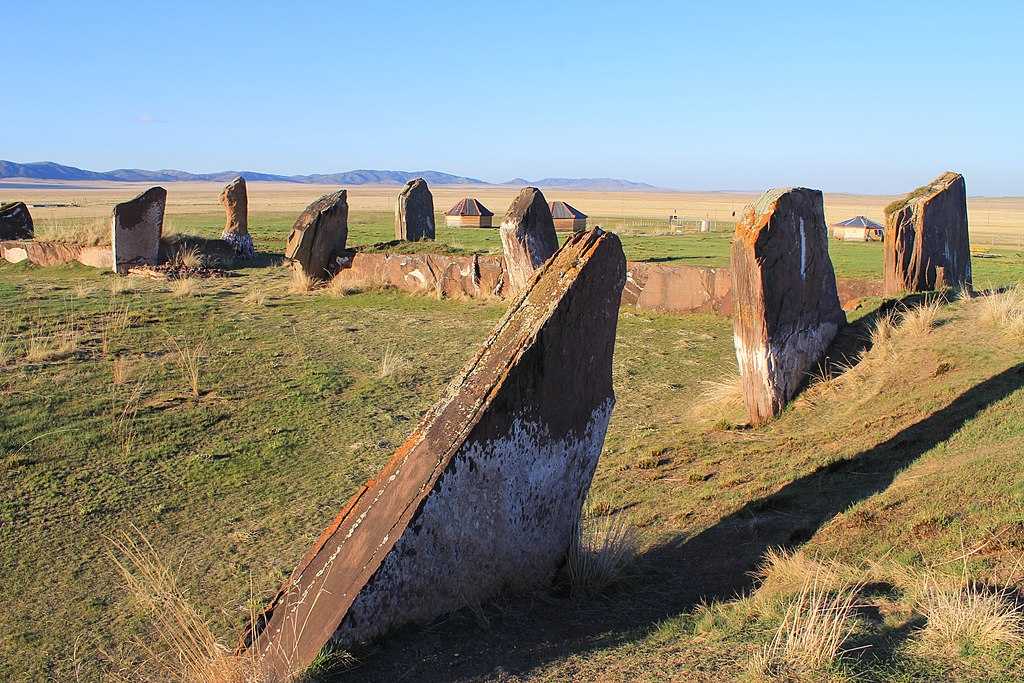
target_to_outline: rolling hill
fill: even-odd
[[[137,182],[213,181],[226,182],[240,175],[249,181],[270,181],[315,184],[361,185],[373,184],[400,185],[413,178],[422,177],[432,185],[470,185],[491,186],[495,184],[475,178],[428,170],[406,171],[362,169],[326,174],[290,175],[271,174],[249,171],[225,171],[210,173],[195,173],[172,169],[149,170],[139,169],[117,169],[105,172],[98,172],[50,162],[17,163],[0,159],[0,179],[74,180]],[[617,191],[628,190],[653,190],[657,188],[648,184],[612,178],[548,178],[532,181],[517,178],[500,185],[513,186],[533,185],[540,187],[554,187],[587,190]]]

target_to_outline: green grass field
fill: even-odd
[[[992,587],[1024,585],[1020,556],[1024,549],[1024,370],[1020,330],[986,318],[983,299],[943,306],[933,324],[915,332],[907,326],[842,377],[816,383],[773,424],[748,430],[736,405],[702,400],[711,383],[735,376],[731,321],[706,315],[672,317],[622,310],[614,366],[617,405],[590,498],[594,510],[624,514],[643,535],[642,552],[619,583],[595,596],[572,596],[561,583],[541,594],[500,597],[420,628],[409,628],[355,652],[357,667],[326,676],[331,680],[733,680],[749,675],[749,663],[771,640],[796,592],[788,588],[735,600],[757,586],[749,574],[769,547],[801,548],[808,557],[841,562],[846,572],[863,576],[848,653],[826,673],[838,680],[1021,680],[1021,644],[965,641],[948,652],[920,647],[927,626],[910,575],[961,570]],[[166,283],[127,279],[78,266],[44,269],[0,264],[0,583],[5,606],[0,631],[0,679],[95,681],[127,677],[147,656],[136,644],[153,636],[113,564],[111,539],[133,526],[145,533],[221,640],[232,644],[254,604],[263,603],[353,491],[385,462],[500,317],[502,305],[447,301],[390,291],[290,294],[283,268],[243,267],[232,277],[202,280],[196,295],[175,297]],[[729,242],[717,234],[702,238],[627,238],[630,258],[676,258],[722,266]],[[837,270],[869,276],[878,245],[832,245]],[[291,218],[257,215],[250,226],[260,249],[279,252]],[[352,217],[350,243],[369,244],[391,237],[384,215]],[[440,240],[466,250],[495,249],[496,231],[441,230]],[[1020,254],[975,262],[994,283],[1014,276]],[[180,232],[217,234],[217,220],[174,217]],[[177,349],[199,350],[197,397]],[[391,373],[381,376],[384,356],[400,359]],[[853,327],[846,334],[854,345],[866,330]]]

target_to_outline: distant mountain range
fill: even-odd
[[[293,175],[288,176],[247,171],[228,171],[200,174],[168,169],[154,171],[139,169],[117,169],[106,172],[96,172],[50,162],[18,163],[0,160],[0,179],[75,180],[142,182],[205,181],[227,182],[240,175],[248,181],[271,181],[316,184],[361,185],[369,184],[400,185],[413,178],[422,177],[431,185],[467,185],[496,186],[478,179],[434,171],[357,170],[327,174]],[[534,181],[517,178],[497,186],[520,186],[555,187],[571,189],[611,191],[632,190],[655,190],[654,185],[610,178],[546,178]]]

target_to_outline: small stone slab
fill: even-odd
[[[240,176],[225,186],[220,195],[220,202],[224,206],[226,215],[224,229],[220,238],[233,247],[235,255],[247,258],[254,256],[254,245],[247,228],[247,189],[245,179]]]
[[[420,177],[407,182],[397,199],[395,211],[395,239],[409,241],[431,240],[435,239],[435,221],[433,200],[432,195],[425,180]]]
[[[13,240],[32,239],[34,235],[33,221],[27,205],[23,202],[0,203],[0,240]]]
[[[114,271],[125,275],[130,267],[142,265],[154,265],[158,262],[159,248],[166,202],[167,192],[163,187],[152,187],[131,200],[118,204],[114,207],[112,219],[112,257]]]
[[[575,234],[542,269],[527,291],[516,299],[483,346],[380,473],[357,492],[319,538],[240,645],[274,681],[304,669],[329,640],[343,646],[373,638],[403,624],[421,623],[507,589],[529,590],[549,583],[562,563],[600,455],[613,405],[612,364],[618,309],[625,278],[625,258],[617,236],[595,230]]]
[[[752,425],[762,424],[779,413],[821,360],[846,318],[838,297],[835,275],[828,251],[828,236],[821,191],[804,188],[771,189],[746,208],[737,226],[731,256],[734,297],[734,340],[745,401]]]
[[[918,292],[972,284],[972,272],[965,184],[963,176],[953,172],[946,172],[927,185],[921,187],[885,208],[886,226],[884,236],[884,292],[886,296],[894,296],[903,292]]]
[[[518,293],[526,288],[534,272],[558,250],[558,241],[548,203],[539,189],[534,187],[523,188],[510,206],[503,220],[500,231],[510,288],[513,293]]]
[[[330,194],[324,195],[309,205],[295,222],[287,240],[285,256],[294,267],[298,267],[308,276],[320,280],[327,279],[333,272],[333,258],[344,253],[348,228],[347,224],[348,216],[347,191],[343,189]]]

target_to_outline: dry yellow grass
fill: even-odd
[[[243,299],[245,302],[258,307],[261,307],[265,305],[268,298],[266,291],[260,287],[253,287],[248,291]]]
[[[292,268],[288,290],[290,293],[303,294],[311,292],[317,288],[318,282],[313,278],[309,276],[297,266]]]
[[[1017,604],[1011,591],[991,589],[975,582],[963,579],[954,582],[941,580],[935,576],[924,576],[916,607],[928,621],[919,635],[919,648],[929,655],[957,657],[962,648],[987,649],[1003,644],[1014,644],[1024,642],[1024,608]]]
[[[757,197],[757,192],[611,192],[549,189],[544,191],[547,198],[565,200],[591,216],[664,218],[672,214],[732,222],[747,203]],[[0,201],[17,200],[32,203],[74,203],[80,206],[31,209],[38,223],[58,225],[70,218],[87,217],[102,218],[104,240],[109,241],[109,226],[107,219],[114,204],[131,198],[150,185],[141,183],[43,181],[38,189],[0,189]],[[249,184],[249,212],[256,213],[270,211],[300,211],[316,198],[338,188],[330,185],[302,185],[293,183],[253,182]],[[1024,197],[969,198],[971,231],[994,233],[1024,231]],[[172,231],[174,215],[222,212],[218,197],[223,184],[200,182],[165,183],[169,191],[165,232]],[[884,221],[883,208],[900,193],[914,189],[893,187],[894,195],[864,195],[829,193],[825,195],[826,218],[831,223],[857,215],[865,215],[879,222]],[[515,187],[433,186],[435,208],[442,212],[466,196],[475,196],[500,216],[520,189]],[[351,211],[392,211],[400,186],[348,186],[348,200]],[[66,189],[55,186],[73,186]]]
[[[186,379],[191,395],[197,398],[200,394],[199,384],[200,370],[200,361],[205,351],[202,341],[191,342],[186,339],[180,342],[175,337],[169,336],[170,344],[174,353],[175,363]]]
[[[198,283],[195,279],[189,278],[179,278],[171,281],[169,287],[171,294],[175,297],[188,297],[193,296],[198,293],[199,289]]]
[[[857,584],[835,587],[834,578],[828,569],[812,572],[803,583],[795,600],[788,608],[774,637],[750,663],[748,671],[753,679],[768,681],[824,681],[839,678],[834,668],[843,653],[843,646],[855,630],[855,610],[857,596],[861,586]]]
[[[597,593],[621,579],[626,569],[635,562],[641,543],[640,533],[629,517],[624,513],[606,514],[599,510],[598,506],[586,505],[577,521],[566,561],[566,573],[572,593],[582,595]]]

